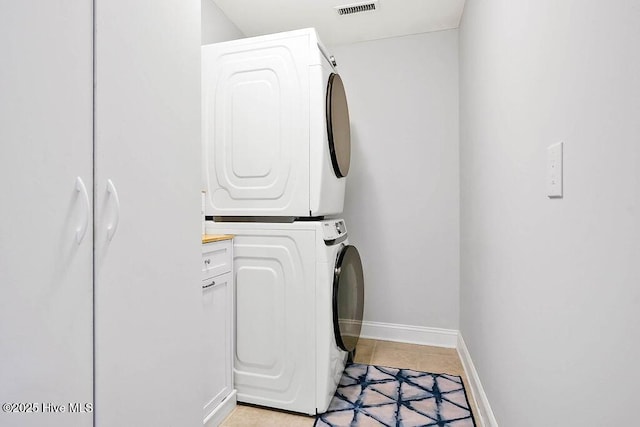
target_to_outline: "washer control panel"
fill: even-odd
[[[322,228],[323,234],[323,238],[325,241],[333,241],[338,239],[347,234],[346,226],[344,220],[340,219],[338,220],[331,220],[323,222],[323,226]]]

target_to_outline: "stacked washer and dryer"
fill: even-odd
[[[202,46],[203,82],[203,178],[205,190],[206,232],[210,234],[233,234],[236,300],[234,377],[239,401],[314,415],[326,411],[345,366],[354,353],[361,329],[364,298],[364,285],[361,261],[357,249],[349,244],[345,222],[338,217],[343,211],[346,178],[350,163],[350,125],[345,91],[334,60],[320,42],[313,28]]]

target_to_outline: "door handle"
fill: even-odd
[[[107,179],[107,192],[108,196],[112,197],[115,205],[115,215],[114,219],[107,227],[107,237],[110,242],[117,230],[119,224],[120,208],[120,204],[118,194],[116,188],[111,179]]]
[[[86,187],[82,179],[78,176],[76,179],[76,190],[79,194],[82,199],[84,206],[84,219],[80,225],[76,228],[75,233],[76,240],[77,244],[80,244],[84,237],[88,228],[88,224],[90,215],[90,204],[88,195]]]

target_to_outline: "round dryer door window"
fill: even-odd
[[[361,259],[357,250],[354,246],[349,245],[342,248],[338,256],[335,271],[333,289],[333,315],[336,344],[343,350],[350,352],[355,349],[360,335],[363,317],[364,299],[364,283]]]
[[[331,158],[334,171],[338,178],[346,177],[349,171],[351,150],[349,113],[346,95],[342,80],[338,74],[332,73],[329,78],[326,103],[326,115],[328,139]]]

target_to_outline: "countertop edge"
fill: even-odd
[[[202,244],[210,243],[220,241],[229,240],[233,239],[233,237],[235,236],[226,234],[222,235],[216,235],[204,234],[206,235],[202,235]]]

